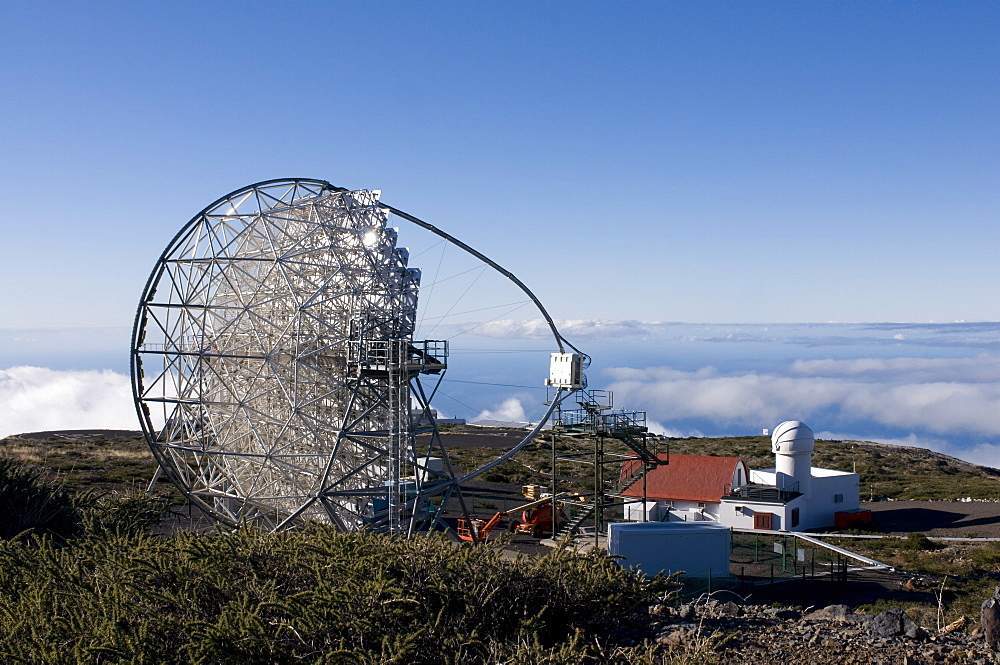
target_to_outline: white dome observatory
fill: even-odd
[[[785,421],[777,426],[772,435],[772,451],[775,455],[776,486],[780,489],[794,490],[797,482],[797,491],[808,496],[811,488],[811,458],[814,448],[814,433],[807,425],[799,421]]]

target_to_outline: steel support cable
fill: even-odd
[[[561,336],[553,320],[536,296],[515,275],[470,246],[432,225],[412,215],[381,202],[379,203],[392,213],[417,225],[453,243],[484,262],[506,277],[525,293],[535,305],[544,318],[552,332],[560,353],[565,353],[564,344],[584,356],[581,351]],[[565,397],[571,392],[560,386],[551,402],[544,416],[524,439],[505,454],[480,468],[455,481],[457,485],[466,482],[508,460],[527,445],[538,433]]]
[[[565,353],[565,345],[582,355],[587,356],[560,334],[552,318],[539,300],[528,287],[513,274],[477,250],[451,235],[424,221],[412,215],[380,201],[377,204],[391,213],[416,225],[454,244],[485,263],[507,278],[526,294],[538,309],[552,332],[560,353]],[[327,181],[320,181],[312,179],[276,179],[255,184],[255,188],[274,183],[292,180],[296,183],[308,183],[320,185],[331,191],[341,193],[350,193],[351,190],[333,185]],[[215,205],[222,202],[227,197],[222,197]],[[205,208],[206,213],[212,206]]]
[[[382,202],[378,204],[390,212],[458,246],[487,264],[506,277],[525,293],[535,305],[544,318],[552,332],[560,353],[565,353],[565,346],[588,358],[583,352],[562,337],[550,315],[535,295],[515,275],[470,246],[432,225],[414,216],[397,209]],[[537,434],[548,420],[553,412],[572,391],[559,387],[544,416],[525,438],[505,454],[480,468],[453,482],[456,484],[461,484],[508,460],[527,445]],[[349,192],[344,188],[340,188],[330,185],[331,189],[342,192]]]
[[[570,393],[567,389],[560,387],[551,402],[548,409],[543,417],[524,439],[500,457],[490,462],[478,469],[455,481],[458,485],[483,473],[508,460],[532,441],[547,421],[553,412]]]
[[[583,353],[561,336],[553,320],[536,296],[513,274],[480,252],[447,233],[428,223],[416,217],[382,202],[378,203],[394,214],[415,224],[453,243],[487,264],[509,279],[528,296],[538,309],[547,323],[556,341],[560,354],[565,352],[564,344],[578,353]]]

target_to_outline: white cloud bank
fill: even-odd
[[[484,410],[470,422],[476,422],[482,420],[493,420],[509,422],[528,422],[528,420],[521,400],[515,397],[511,397],[506,399],[497,407],[493,410]]]
[[[946,324],[879,323],[721,324],[702,324],[655,321],[593,319],[556,319],[555,324],[565,339],[587,341],[614,341],[624,336],[633,336],[661,342],[710,342],[722,344],[734,344],[750,342],[811,347],[824,346],[874,346],[882,348],[946,348],[977,349],[995,353],[1000,347],[1000,324],[988,322],[972,323],[958,322]],[[507,339],[540,339],[552,336],[546,320],[537,318],[529,320],[506,319],[482,322],[465,322],[460,328],[479,336]]]
[[[555,322],[561,335],[569,339],[592,339],[615,338],[627,335],[645,335],[661,324],[638,321],[612,321],[592,319],[563,319]],[[508,319],[487,322],[474,328],[475,334],[486,337],[505,339],[543,339],[552,337],[551,329],[545,319],[521,320],[513,320]]]
[[[846,376],[879,380],[897,380],[904,376],[907,382],[928,381],[936,382],[955,381],[966,383],[1000,382],[1000,357],[987,354],[980,354],[971,357],[953,358],[916,358],[912,357],[798,360],[791,364],[791,373],[806,376]]]
[[[641,369],[621,368],[607,370],[617,402],[646,410],[650,416],[661,422],[694,419],[707,420],[722,426],[738,425],[751,431],[791,418],[806,420],[821,413],[842,423],[869,423],[944,436],[958,434],[963,436],[1000,437],[1000,357],[982,356],[972,359],[943,361],[920,359],[873,359],[806,361],[793,363],[788,373],[737,372],[723,373],[711,367],[689,372],[663,367]]]
[[[133,404],[129,377],[110,371],[60,371],[28,366],[20,366],[0,371],[0,437],[21,433],[68,429],[138,429],[139,425]]]

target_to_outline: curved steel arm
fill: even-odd
[[[565,398],[572,392],[564,388],[559,388],[544,416],[532,430],[523,440],[500,457],[459,479],[455,482],[460,484],[477,476],[510,459],[513,455],[521,450],[536,436],[543,426],[549,419],[552,413]]]
[[[565,352],[564,344],[582,355],[586,355],[561,336],[553,320],[536,296],[513,274],[483,254],[451,235],[416,217],[382,202],[378,204],[396,215],[411,222],[452,243],[466,251],[490,266],[510,280],[528,296],[545,319],[556,341],[560,354]]]
[[[539,300],[516,276],[486,256],[455,237],[420,219],[383,202],[379,202],[380,206],[392,213],[438,236],[459,247],[482,261],[510,280],[529,297],[546,321],[554,337],[560,353],[564,353],[566,345],[589,360],[588,356],[567,340],[560,334],[553,320]],[[561,403],[572,391],[560,387],[552,400],[547,411],[530,433],[516,445],[500,457],[453,482],[460,484],[480,475],[509,459],[531,442]],[[327,183],[331,190],[346,192],[350,190]]]

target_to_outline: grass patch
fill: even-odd
[[[916,621],[924,626],[935,627],[940,620],[942,626],[965,616],[971,619],[978,619],[982,602],[989,597],[1000,582],[1000,544],[994,542],[951,544],[947,545],[929,540],[921,534],[911,534],[906,538],[890,538],[875,540],[846,540],[835,543],[893,566],[898,570],[921,576],[901,583],[901,591],[912,591],[915,598],[931,599],[911,602],[895,600],[889,602],[883,601],[859,607],[859,611],[870,614],[878,613],[893,606],[900,606]],[[939,601],[941,613],[938,617]]]
[[[967,497],[975,499],[1000,499],[1000,471],[976,465],[924,449],[867,442],[843,441],[817,441],[813,459],[814,466],[860,474],[861,499],[932,500],[951,500]],[[650,447],[672,454],[723,456],[742,456],[753,470],[775,466],[769,436],[742,437],[694,438],[650,442]],[[544,439],[530,444],[512,460],[496,467],[484,476],[484,480],[522,484],[533,483],[547,486],[551,485],[551,435],[545,435]],[[555,467],[559,490],[586,491],[592,484],[593,466],[560,460]],[[481,447],[449,450],[452,459],[468,472],[505,453],[506,448]],[[581,438],[556,437],[557,455],[585,454],[582,460],[592,460],[593,441]],[[605,451],[611,454],[631,454],[625,446],[613,440],[605,440]],[[606,477],[614,476],[616,467],[608,465]]]

